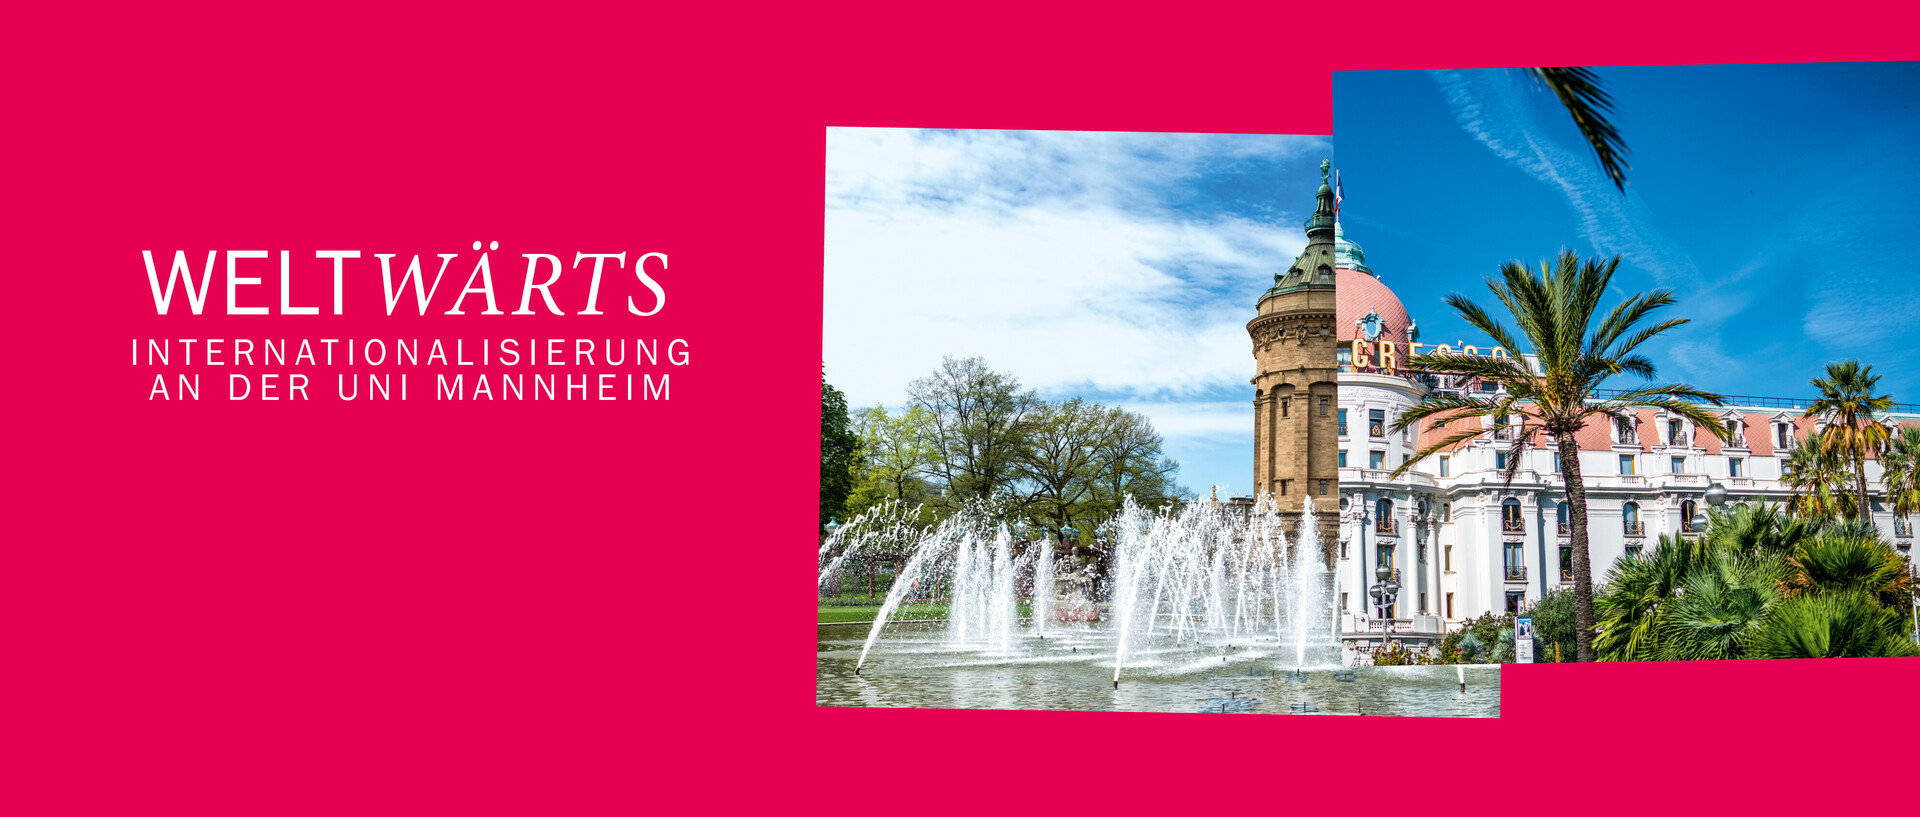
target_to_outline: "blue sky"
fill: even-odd
[[[1335,126],[1346,196],[1341,213],[1345,231],[1418,321],[1426,343],[1479,339],[1441,301],[1455,290],[1497,309],[1482,280],[1509,259],[1536,264],[1566,247],[1586,256],[1625,256],[1614,282],[1620,296],[1668,286],[1680,301],[1666,312],[1695,320],[1645,349],[1656,362],[1661,382],[1683,381],[1728,395],[1807,397],[1815,393],[1808,383],[1831,360],[1857,357],[1882,375],[1881,390],[1906,404],[1920,399],[1920,117],[1920,63],[1641,67],[1598,69],[1617,107],[1613,119],[1632,151],[1626,196],[1612,188],[1557,102],[1510,71],[1338,72],[1334,78]]]
[[[981,131],[834,128],[828,130],[823,343],[827,380],[847,393],[852,407],[903,405],[907,383],[934,371],[943,356],[979,356],[1050,399],[1077,396],[1146,413],[1166,439],[1166,451],[1182,464],[1179,482],[1200,494],[1217,484],[1236,494],[1251,489],[1251,347],[1243,325],[1254,316],[1254,300],[1305,246],[1302,222],[1313,207],[1320,160],[1333,157],[1329,138],[1307,136]]]

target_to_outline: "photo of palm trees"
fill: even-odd
[[[1394,533],[1445,553],[1446,568],[1411,565],[1446,605],[1437,613],[1457,632],[1481,614],[1514,618],[1551,609],[1538,660],[1601,661],[1920,656],[1920,627],[1911,518],[1920,508],[1920,334],[1907,319],[1920,290],[1903,265],[1920,246],[1920,155],[1920,65],[1850,64],[1336,73],[1334,122],[1341,141],[1344,235],[1367,243],[1365,271],[1405,304],[1405,326],[1356,320],[1351,350],[1343,350],[1342,410],[1389,414],[1376,438],[1343,439],[1342,489],[1368,533]],[[1412,537],[1386,516],[1404,505]]]

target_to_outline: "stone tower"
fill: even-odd
[[[1283,515],[1296,523],[1306,496],[1313,497],[1322,546],[1330,560],[1338,541],[1338,428],[1336,298],[1335,280],[1336,256],[1334,194],[1327,180],[1329,163],[1323,160],[1315,211],[1305,224],[1308,245],[1287,271],[1275,275],[1274,285],[1256,300],[1257,315],[1247,324],[1256,365],[1251,383],[1255,386],[1255,491],[1272,495]]]

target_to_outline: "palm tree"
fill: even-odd
[[[1827,415],[1830,421],[1826,433],[1836,435],[1831,440],[1852,466],[1857,490],[1856,518],[1869,519],[1870,509],[1864,464],[1868,456],[1883,449],[1889,440],[1889,431],[1876,421],[1876,415],[1890,410],[1893,403],[1891,396],[1871,394],[1881,378],[1871,373],[1871,365],[1862,366],[1856,359],[1827,364],[1827,377],[1816,378],[1810,382],[1821,391],[1821,397],[1808,406],[1803,416]]]
[[[1782,484],[1793,491],[1788,506],[1797,517],[1819,521],[1830,520],[1854,516],[1857,495],[1847,490],[1846,483],[1852,475],[1832,432],[1828,430],[1809,434],[1805,441],[1788,452],[1783,467]]]
[[[1905,426],[1898,435],[1893,437],[1883,460],[1884,470],[1883,478],[1893,513],[1903,519],[1920,511],[1920,426]]]
[[[1594,617],[1585,496],[1575,435],[1593,416],[1610,423],[1615,413],[1644,407],[1665,410],[1727,439],[1732,431],[1703,405],[1721,405],[1722,397],[1683,384],[1646,386],[1600,400],[1595,394],[1608,377],[1625,372],[1652,380],[1656,367],[1636,348],[1688,319],[1672,319],[1641,326],[1651,313],[1676,301],[1668,289],[1630,296],[1593,324],[1601,300],[1620,262],[1619,255],[1605,262],[1585,260],[1569,250],[1534,271],[1517,261],[1502,265],[1500,280],[1487,279],[1488,286],[1517,322],[1539,364],[1538,373],[1517,357],[1471,357],[1453,354],[1426,354],[1411,359],[1408,369],[1462,375],[1504,387],[1494,396],[1430,396],[1395,420],[1395,430],[1404,430],[1423,419],[1436,418],[1438,428],[1458,420],[1519,417],[1517,432],[1511,434],[1506,478],[1510,482],[1531,436],[1542,429],[1555,438],[1565,478],[1570,514],[1578,661],[1593,661]],[[1466,321],[1505,349],[1517,353],[1523,349],[1508,328],[1462,294],[1455,293],[1446,300]],[[1426,457],[1480,436],[1486,431],[1477,422],[1422,450],[1392,473],[1395,478]]]

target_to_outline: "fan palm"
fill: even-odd
[[[1783,563],[1787,573],[1783,579],[1783,587],[1792,595],[1805,595],[1859,593],[1890,609],[1904,609],[1912,604],[1915,582],[1904,557],[1884,542],[1876,529],[1853,523],[1829,527],[1817,536],[1796,545]]]
[[[1593,416],[1609,422],[1616,413],[1641,408],[1661,409],[1687,419],[1725,439],[1732,431],[1704,406],[1721,404],[1722,397],[1683,384],[1642,386],[1601,400],[1596,392],[1611,375],[1627,373],[1651,380],[1656,373],[1652,361],[1635,350],[1647,341],[1689,320],[1678,318],[1642,325],[1654,311],[1676,302],[1669,289],[1630,296],[1594,323],[1600,303],[1621,260],[1618,255],[1607,261],[1584,260],[1570,250],[1532,270],[1518,261],[1503,264],[1500,279],[1488,278],[1487,285],[1516,322],[1528,343],[1523,348],[1509,328],[1459,292],[1446,299],[1464,320],[1511,353],[1529,349],[1538,362],[1537,370],[1518,357],[1473,357],[1455,354],[1425,354],[1408,361],[1407,369],[1458,375],[1503,387],[1494,396],[1432,394],[1395,420],[1394,430],[1404,430],[1429,417],[1440,427],[1459,420],[1520,418],[1514,433],[1508,435],[1510,449],[1506,478],[1511,481],[1530,438],[1539,430],[1554,435],[1566,484],[1570,518],[1578,661],[1593,661],[1594,614],[1585,497],[1575,435]],[[1392,473],[1395,478],[1437,451],[1450,450],[1487,432],[1476,422],[1421,450]]]
[[[1920,647],[1903,634],[1904,622],[1901,612],[1878,605],[1864,593],[1842,593],[1838,594],[1797,596],[1777,604],[1754,634],[1749,652],[1752,658],[1811,658],[1913,656],[1920,655]]]
[[[1678,594],[1662,610],[1659,657],[1663,660],[1725,660],[1745,657],[1746,649],[1772,606],[1781,596],[1779,578],[1782,571],[1777,560],[1771,556],[1723,550],[1689,572]]]
[[[1848,465],[1831,429],[1809,434],[1804,442],[1787,452],[1781,482],[1792,491],[1789,508],[1797,516],[1813,520],[1830,520],[1854,516],[1858,495],[1847,490]]]
[[[1900,433],[1892,438],[1883,461],[1885,472],[1883,478],[1893,514],[1903,518],[1920,511],[1920,426],[1906,426],[1901,429]]]
[[[1660,653],[1660,643],[1665,607],[1683,584],[1691,561],[1689,551],[1675,539],[1662,534],[1655,548],[1617,560],[1607,575],[1604,591],[1595,600],[1599,632],[1592,643],[1600,660],[1619,661],[1656,660]]]
[[[1888,429],[1876,421],[1876,415],[1889,411],[1893,404],[1891,396],[1872,394],[1881,377],[1872,374],[1872,365],[1862,365],[1855,360],[1828,363],[1825,376],[1810,381],[1822,394],[1805,411],[1805,417],[1826,415],[1830,422],[1825,432],[1853,470],[1857,495],[1854,511],[1856,518],[1867,519],[1870,512],[1865,465],[1868,456],[1884,449],[1890,438]]]
[[[1744,503],[1728,510],[1709,508],[1710,520],[1704,540],[1724,549],[1778,554],[1789,552],[1797,545],[1818,533],[1819,525],[1805,518],[1788,516],[1779,506],[1766,503],[1750,505]]]

